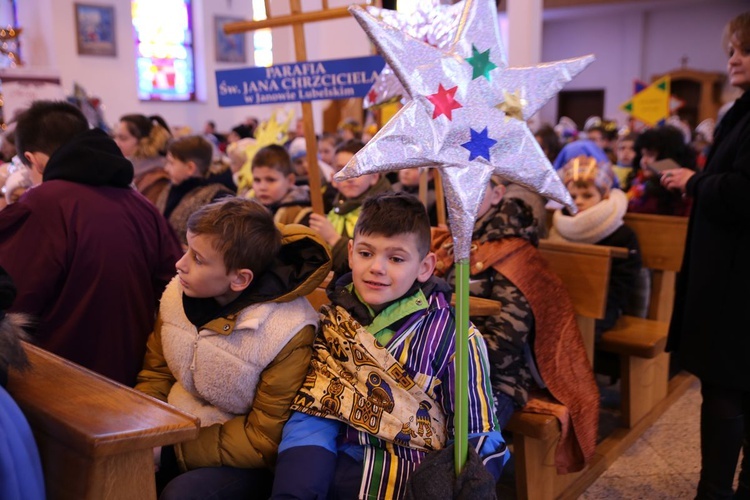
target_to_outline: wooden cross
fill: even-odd
[[[275,18],[271,16],[270,7],[270,0],[265,0],[267,19],[256,21],[243,21],[224,24],[224,30],[225,34],[235,34],[267,28],[279,27],[292,25],[295,47],[295,55],[298,63],[307,61],[306,46],[304,35],[304,23],[330,20],[349,16],[348,7],[328,8],[328,0],[322,0],[322,8],[317,11],[301,11],[301,0],[290,0],[290,15]],[[312,105],[310,101],[303,101],[302,106],[302,117],[304,124],[309,181],[312,208],[315,213],[324,214],[320,174],[317,157],[317,144],[313,118]]]

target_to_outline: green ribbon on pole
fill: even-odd
[[[468,456],[468,351],[469,311],[469,259],[463,259],[456,263],[456,307],[455,388],[454,443],[454,456],[456,476],[458,476],[467,460]]]

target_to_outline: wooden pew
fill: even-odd
[[[24,413],[34,433],[40,454],[48,499],[79,500],[156,499],[152,448],[197,438],[199,426],[198,419],[179,410],[27,343],[25,349],[32,365],[31,370],[21,373],[11,371],[8,389]]]
[[[593,363],[595,332],[595,320],[604,318],[612,258],[627,258],[627,249],[622,248],[540,240],[539,249],[541,254],[549,264],[550,268],[562,281],[570,296],[577,315],[577,319],[589,360]]]
[[[668,394],[669,354],[665,352],[669,321],[673,306],[676,273],[681,267],[687,230],[687,218],[646,214],[627,214],[624,221],[636,234],[640,243],[644,267],[651,270],[652,279],[648,318],[623,316],[611,330],[603,334],[599,349],[620,355],[621,362],[622,419],[627,427],[632,427],[649,413]]]
[[[612,258],[622,258],[627,256],[627,249],[620,248],[540,240],[539,251],[547,261],[552,271],[560,277],[572,300],[589,360],[593,363],[595,332],[595,321],[604,317]],[[513,433],[513,451],[515,455],[515,469],[517,496],[522,499],[554,499],[582,477],[582,473],[558,476],[555,467],[555,450],[562,433],[558,420],[552,416],[520,411],[513,414],[506,428]]]
[[[688,218],[682,217],[627,213],[624,218],[625,224],[635,232],[640,244],[644,267],[651,270],[652,278],[652,287],[648,318],[663,321],[669,321],[671,315],[674,299],[674,290],[676,274],[681,268],[684,252],[687,233]]]

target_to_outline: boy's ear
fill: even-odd
[[[238,269],[240,270],[233,271],[230,275],[230,287],[232,291],[239,292],[243,291],[252,283],[254,276],[253,272],[249,269]]]
[[[199,171],[197,165],[195,161],[190,160],[186,162],[187,167],[188,165],[189,172],[191,176],[196,176],[196,175]]]
[[[26,158],[29,163],[30,167],[39,174],[43,174],[44,170],[49,159],[49,157],[47,154],[40,152],[30,152],[28,151],[24,153],[24,157]]]
[[[491,196],[491,205],[494,206],[500,202],[504,196],[506,191],[506,186],[502,184],[498,184],[492,188],[490,196]]]
[[[348,261],[349,267],[351,270],[352,266],[353,246],[353,245],[353,238],[348,240]]]
[[[433,274],[436,264],[436,256],[433,252],[429,252],[422,260],[419,266],[417,280],[421,283],[426,282]]]
[[[287,176],[287,180],[290,184],[294,185],[296,181],[296,176],[294,172],[292,172]]]

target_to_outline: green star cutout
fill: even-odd
[[[473,74],[472,79],[475,79],[483,75],[489,82],[490,79],[489,72],[493,69],[497,68],[497,66],[489,60],[490,49],[488,49],[484,52],[479,52],[474,44],[472,44],[472,57],[466,58],[466,61],[473,67]]]

